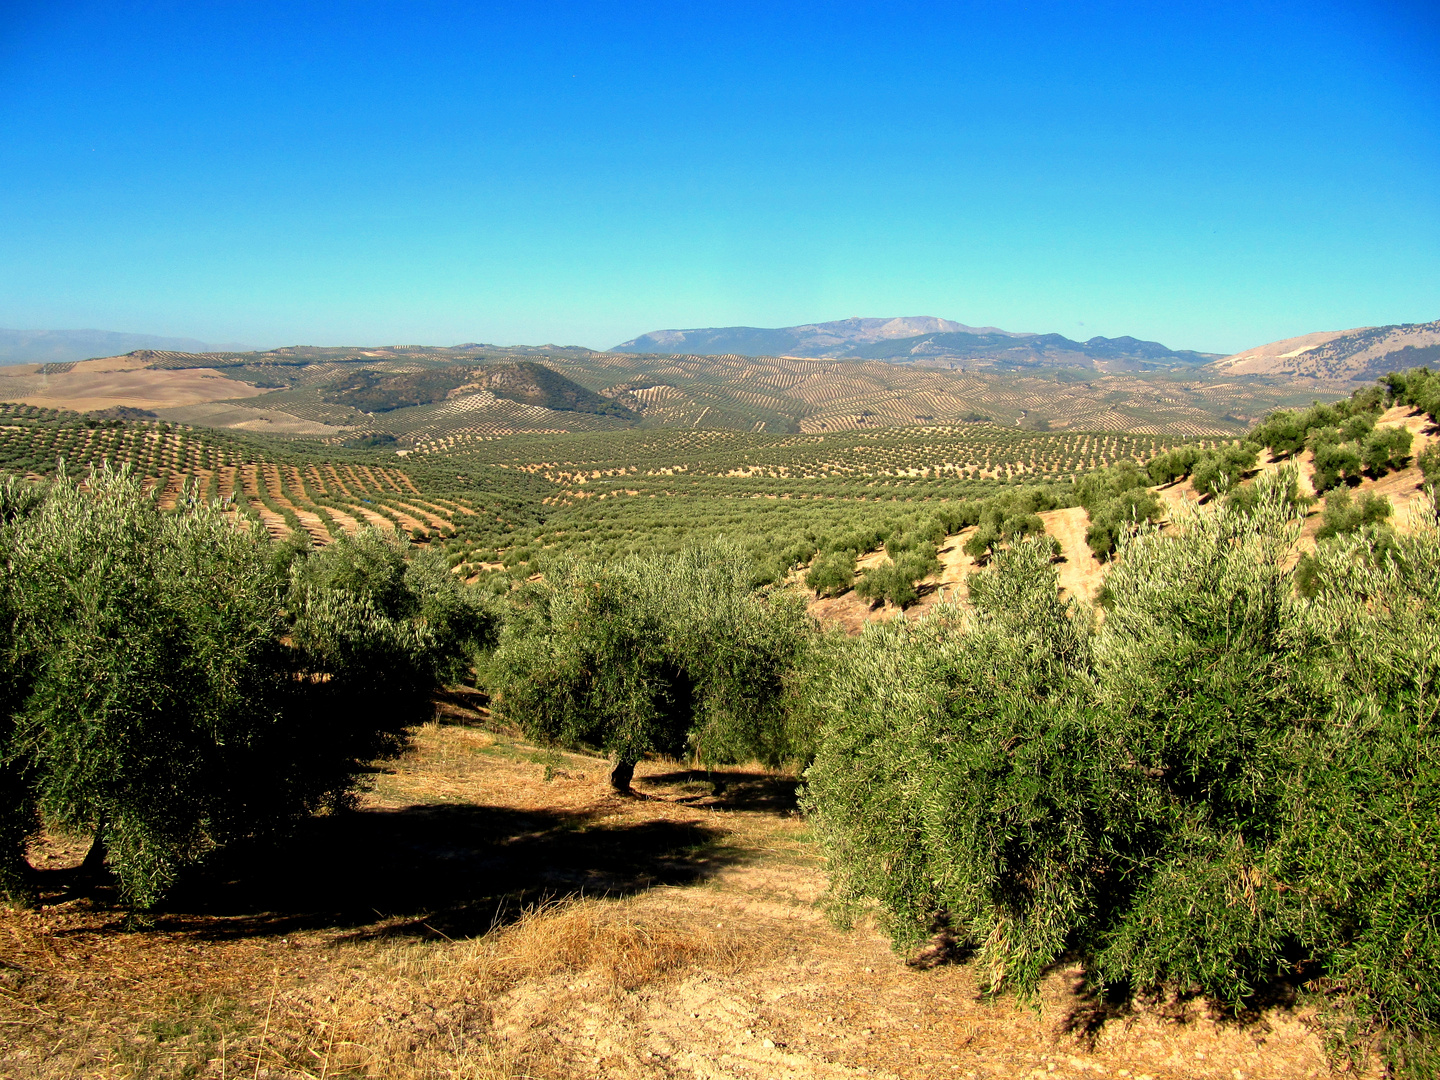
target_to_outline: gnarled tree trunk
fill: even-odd
[[[614,766],[610,775],[610,784],[615,791],[622,794],[631,795],[633,791],[631,786],[636,762],[624,756],[617,756]]]
[[[108,851],[106,840],[106,823],[102,821],[97,827],[90,847],[79,869],[80,877],[91,882],[99,882],[108,878],[109,872],[106,863]]]

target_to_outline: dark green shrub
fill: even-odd
[[[1132,488],[1087,509],[1090,519],[1086,534],[1087,544],[1098,558],[1107,559],[1112,555],[1123,537],[1132,534],[1148,522],[1158,520],[1162,514],[1160,499],[1146,487]]]
[[[1258,456],[1252,447],[1241,444],[1230,444],[1216,451],[1209,451],[1198,460],[1191,473],[1192,482],[1197,492],[1204,496],[1213,496],[1236,486],[1242,477],[1254,468]]]
[[[1435,485],[1440,482],[1440,441],[1431,444],[1416,457],[1416,463],[1421,470],[1425,483],[1431,485]]]
[[[1128,461],[1082,478],[1075,486],[1077,500],[1086,509],[1089,520],[1086,536],[1087,543],[1098,558],[1105,559],[1112,555],[1121,537],[1135,531],[1145,523],[1159,519],[1162,514],[1160,499],[1147,487],[1153,478],[1149,471],[1143,471]],[[1162,476],[1168,476],[1172,467],[1167,463],[1154,471]]]
[[[1282,504],[1298,513],[1306,510],[1316,501],[1314,497],[1306,495],[1300,489],[1298,470],[1292,465],[1283,466],[1273,480],[1265,485],[1244,484],[1230,490],[1225,497],[1226,506],[1234,512],[1247,515],[1255,512],[1269,500],[1279,500]]]
[[[1385,375],[1379,381],[1385,386],[1388,399],[1394,403],[1414,407],[1428,413],[1433,422],[1440,422],[1440,377],[1423,366]]]
[[[1324,959],[1326,983],[1359,1015],[1384,1029],[1381,1045],[1414,1077],[1433,1071],[1440,1056],[1440,932],[1435,902],[1440,886],[1440,734],[1430,702],[1440,666],[1440,536],[1431,522],[1410,535],[1392,535],[1384,551],[1377,551],[1363,532],[1321,545],[1316,554],[1322,586],[1303,611],[1305,631],[1318,648],[1308,671],[1312,700],[1324,701],[1323,723],[1310,743],[1283,850],[1290,861],[1282,878],[1292,889],[1312,897],[1317,910],[1312,948]]]
[[[1292,456],[1305,448],[1308,431],[1303,414],[1287,409],[1271,413],[1247,435],[1247,440],[1269,449],[1276,458]]]
[[[1256,500],[1195,513],[1170,533],[1144,532],[1122,542],[1104,622],[1093,634],[1084,613],[1057,601],[1054,575],[1040,545],[1030,541],[998,552],[991,570],[972,577],[973,618],[950,610],[916,623],[873,628],[838,652],[819,712],[826,718],[804,800],[830,861],[833,898],[842,910],[877,899],[898,947],[916,944],[942,928],[956,943],[973,945],[985,984],[1034,991],[1045,968],[1066,954],[1079,955],[1091,985],[1196,990],[1233,1009],[1276,979],[1305,974],[1343,1013],[1385,1032],[1395,1064],[1421,1062],[1440,1027],[1440,934],[1433,900],[1440,892],[1440,745],[1430,690],[1440,673],[1440,534],[1431,526],[1379,550],[1363,536],[1325,542],[1316,555],[1310,600],[1298,595],[1288,570],[1300,524],[1282,479],[1261,477]]]
[[[1347,442],[1363,442],[1371,433],[1375,431],[1376,419],[1374,415],[1366,413],[1355,413],[1346,418],[1339,426],[1340,440]]]
[[[1313,454],[1312,484],[1317,492],[1323,494],[1343,482],[1355,483],[1361,479],[1363,467],[1359,451],[1354,444],[1341,442],[1339,431],[1331,427],[1312,432],[1311,443]]]
[[[934,545],[926,544],[922,549],[904,551],[894,561],[867,568],[855,587],[856,596],[873,601],[887,601],[902,609],[918,599],[918,582],[940,569]]]
[[[1001,542],[1001,536],[998,526],[987,523],[979,526],[966,540],[962,547],[963,552],[974,560],[979,561],[987,557]]]
[[[1152,458],[1146,467],[1151,482],[1157,485],[1166,485],[1188,476],[1201,454],[1198,448],[1191,446],[1181,446]]]
[[[1360,456],[1363,467],[1372,477],[1379,477],[1390,471],[1404,468],[1409,463],[1409,454],[1412,444],[1412,435],[1407,429],[1395,427],[1386,427],[1374,430],[1364,437],[1360,447]]]
[[[1079,803],[1055,774],[1080,768],[1074,727],[1052,740],[1041,726],[1071,717],[1065,687],[1086,668],[1086,633],[1068,605],[1059,603],[1048,545],[1037,537],[997,551],[993,571],[971,576],[974,620],[943,606],[929,619],[867,627],[862,637],[842,644],[819,709],[827,719],[807,781],[805,804],[828,852],[833,897],[844,909],[871,897],[880,900],[897,943],[916,943],[947,920],[964,939],[1016,945],[989,968],[997,984],[1017,961],[1039,965],[1065,939],[1047,912],[1019,927],[1002,899],[1024,875],[1039,881],[1027,859],[1043,864],[1087,861],[1068,839],[1080,835],[1070,813]],[[1084,902],[1071,895],[1062,904]]]

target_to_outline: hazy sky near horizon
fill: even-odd
[[[737,325],[776,326],[854,316],[925,315],[1077,337],[1129,334],[1222,353],[1313,330],[1440,318],[1440,9],[1432,2],[1007,3],[760,4],[536,3],[0,2],[0,327],[116,329],[249,344],[562,343],[604,348],[655,328]]]

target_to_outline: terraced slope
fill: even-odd
[[[0,471],[40,478],[63,468],[81,476],[92,466],[130,467],[144,477],[163,507],[188,498],[218,499],[226,509],[267,529],[276,538],[300,531],[320,545],[367,525],[404,534],[421,543],[442,540],[479,544],[533,518],[539,500],[530,477],[480,466],[464,477],[430,465],[406,468],[396,456],[345,451],[313,444],[280,443],[273,446],[220,433],[186,428],[161,421],[98,419],[71,412],[14,404],[0,404]]]

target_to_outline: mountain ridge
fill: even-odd
[[[1334,380],[1367,381],[1387,373],[1411,367],[1440,363],[1440,319],[1425,323],[1409,323],[1353,328],[1348,330],[1315,332],[1262,345],[1211,362],[1208,367],[1217,373],[1236,375],[1280,376]]]
[[[974,327],[929,315],[892,318],[856,318],[778,328],[730,327],[653,331],[615,346],[610,352],[712,355],[789,356],[811,359],[886,360],[891,362],[951,366],[964,364],[1000,370],[1048,367],[1082,368],[1106,372],[1196,367],[1220,358],[1218,354],[1171,349],[1160,343],[1127,336],[1076,341],[1060,335],[1007,331],[992,326]]]

